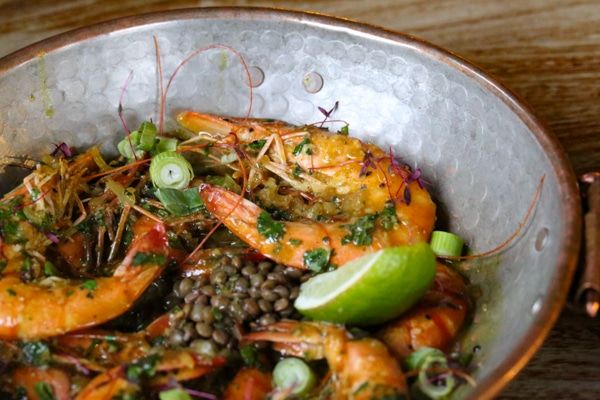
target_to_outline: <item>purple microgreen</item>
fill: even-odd
[[[416,168],[411,174],[408,178],[409,181],[414,181],[420,179],[421,175],[421,170],[418,168]]]
[[[73,157],[74,153],[74,150],[64,142],[63,142],[59,144],[54,144],[55,148],[52,152],[50,156],[56,156],[60,153],[62,153],[64,157],[69,158]]]
[[[119,99],[118,108],[118,116],[125,131],[129,135],[130,131],[127,126],[124,119],[123,114],[123,99],[126,92],[128,86],[132,79],[133,75],[133,71],[130,71],[130,72],[124,84],[121,88],[121,91]]]
[[[326,110],[323,108],[319,106],[318,109],[324,116],[324,120],[320,123],[319,128],[323,128],[322,127],[328,119],[337,109],[339,105],[339,101],[336,101],[334,105],[330,110]]]
[[[406,205],[410,205],[411,201],[411,195],[410,188],[407,186],[406,186],[403,192],[403,199]]]
[[[59,354],[56,356],[62,357],[66,359],[70,362],[72,362],[76,369],[84,375],[89,376],[92,372],[82,364],[76,357],[66,354]]]
[[[424,187],[424,182],[422,178],[422,172],[420,168],[416,168],[405,180],[407,184],[409,184],[416,181],[421,189]]]
[[[200,398],[211,400],[216,400],[219,398],[213,394],[192,389],[184,387],[182,388],[189,394],[195,397]]]
[[[369,168],[371,168],[375,169],[376,165],[373,159],[373,157],[370,151],[366,151],[365,154],[360,171],[359,172],[359,177],[361,177],[367,175],[367,172]]]
[[[406,171],[402,169],[402,168],[399,163],[399,162],[395,157],[391,146],[389,146],[390,170],[400,176],[404,176]],[[405,164],[404,163],[405,167],[409,167]]]
[[[52,243],[57,244],[59,243],[59,239],[57,235],[55,233],[51,232],[45,232],[45,235]]]

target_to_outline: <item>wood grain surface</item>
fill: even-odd
[[[266,6],[315,11],[353,19],[416,35],[448,49],[472,61],[493,74],[529,102],[539,117],[547,122],[561,141],[578,173],[600,168],[600,0],[424,0],[270,1],[192,1],[176,0],[164,1],[148,0],[66,1],[44,0],[38,1],[0,0],[0,57],[35,41],[66,30],[113,18],[145,12],[186,7],[227,5]],[[525,369],[504,391],[500,398],[513,399],[600,399],[600,319],[591,320],[571,309],[566,309],[543,347]]]

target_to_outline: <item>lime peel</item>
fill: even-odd
[[[318,275],[304,283],[294,305],[302,314],[313,319],[341,323],[360,325],[372,325],[381,323],[397,317],[413,305],[423,296],[433,281],[435,274],[435,256],[429,245],[425,243],[384,249],[351,261],[334,271]]]

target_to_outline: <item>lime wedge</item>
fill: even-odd
[[[331,272],[321,274],[310,279],[300,286],[300,294],[294,305],[302,314],[315,320],[361,325],[372,325],[381,323],[399,316],[423,296],[432,283],[435,273],[435,256],[428,243],[421,243],[410,246],[388,248],[360,257]]]

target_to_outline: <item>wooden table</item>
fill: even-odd
[[[196,6],[235,5],[257,5],[316,11],[358,20],[413,34],[449,49],[480,65],[520,94],[534,107],[538,116],[547,121],[561,141],[578,173],[600,168],[600,0],[443,0],[256,1],[112,0],[55,1],[47,0],[25,2],[18,0],[0,0],[0,56],[40,39],[73,28],[117,17],[151,11]],[[567,307],[543,347],[519,376],[500,396],[507,399],[554,398],[575,398],[600,399],[600,318],[591,320]]]

